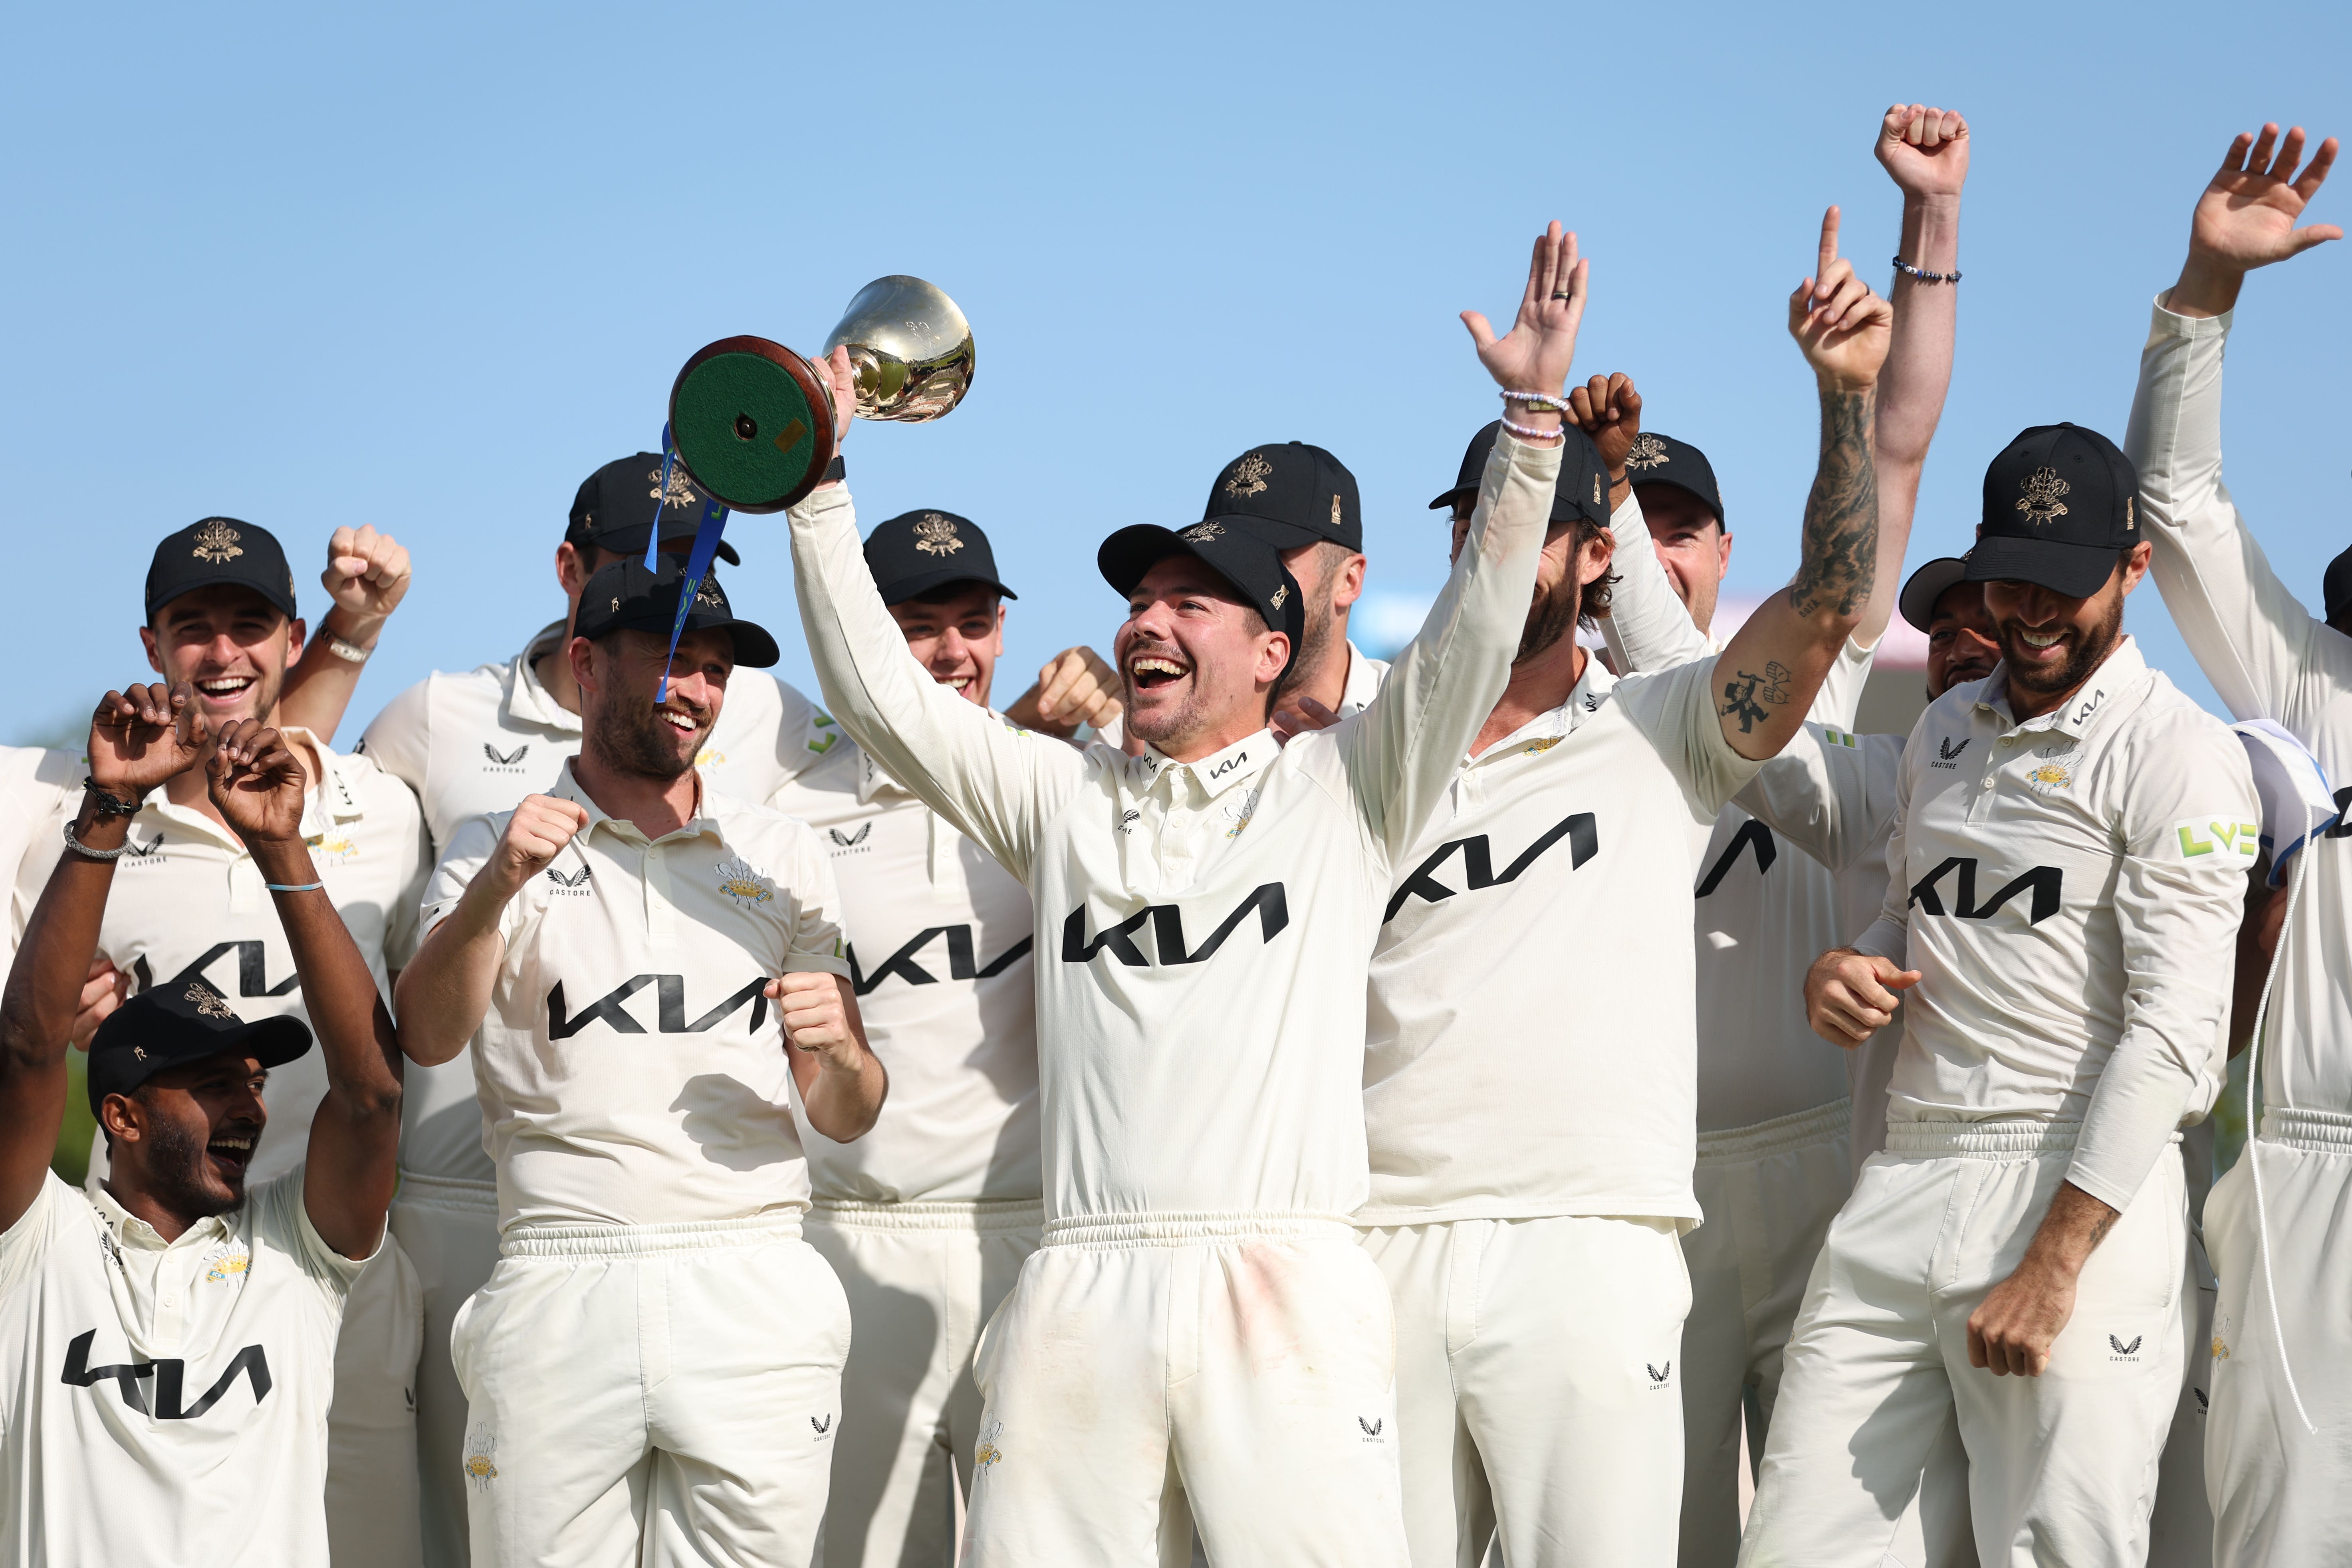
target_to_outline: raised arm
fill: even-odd
[[[1622,674],[1662,669],[1711,654],[1713,647],[1675,591],[1659,560],[1629,475],[1628,459],[1641,429],[1643,400],[1632,379],[1622,372],[1595,376],[1570,393],[1571,416],[1594,441],[1610,477],[1611,531],[1617,543],[1612,564],[1615,579],[1610,613],[1601,622],[1602,634]]]
[[[1932,282],[1897,266],[1889,296],[1894,314],[1891,340],[1881,379],[1872,440],[1879,489],[1879,538],[1872,598],[1853,636],[1874,647],[1894,614],[1925,460],[1945,404],[1953,364],[1958,298],[1959,206],[1969,154],[1969,127],[1959,113],[1929,106],[1895,104],[1882,118],[1875,154],[1903,194],[1904,206],[1896,261],[1950,280]]]
[[[2224,702],[2238,719],[2269,718],[2303,735],[2308,703],[2352,685],[2352,643],[2323,626],[2272,569],[2221,480],[2221,409],[2224,353],[2231,311],[2246,274],[2342,236],[2336,226],[2295,226],[2329,172],[2338,143],[2326,140],[2298,177],[2305,132],[2294,128],[2281,142],[2272,124],[2259,137],[2238,135],[2195,206],[2187,257],[2178,281],[2154,309],[2125,447],[2139,473],[2142,514],[2153,549],[2152,573],[2184,639]]]
[[[277,730],[246,720],[225,730],[208,764],[209,795],[222,817],[245,844],[271,894],[294,963],[328,1079],[328,1089],[312,1120],[304,1179],[304,1206],[322,1240],[343,1257],[364,1260],[378,1247],[395,1183],[402,1101],[401,1067],[393,1020],[363,957],[322,887],[300,831],[306,785],[303,769]]]
[[[110,888],[116,855],[128,844],[129,821],[148,793],[196,762],[209,736],[189,683],[142,685],[107,693],[95,710],[89,749],[91,792],[86,793],[73,826],[74,837],[90,855],[68,851],[58,860],[29,919],[0,1001],[0,1231],[13,1227],[37,1197],[58,1136],[68,1089],[65,1058]]]
[[[341,721],[362,672],[365,658],[377,646],[383,626],[404,596],[411,577],[408,552],[391,536],[364,526],[337,528],[329,543],[327,566],[320,577],[332,603],[294,668],[288,673],[279,710],[284,723],[308,729],[324,739],[331,739]],[[362,657],[338,650],[338,644]]]
[[[1822,411],[1821,457],[1804,515],[1801,563],[1791,586],[1766,600],[1736,634],[1717,663],[1719,711],[1727,740],[1741,755],[1759,760],[1775,755],[1793,735],[1870,600],[1877,562],[1878,503],[1870,439],[1878,376],[1888,350],[1892,311],[1837,255],[1839,210],[1832,205],[1823,218],[1816,275],[1802,281],[1789,300],[1789,327],[1815,374]]]
[[[1417,837],[1507,684],[1532,598],[1537,565],[1547,534],[1560,459],[1565,384],[1586,297],[1588,266],[1577,256],[1576,238],[1555,222],[1536,240],[1519,311],[1508,334],[1497,339],[1482,313],[1462,313],[1483,363],[1503,392],[1532,394],[1538,404],[1506,400],[1505,419],[1484,473],[1475,509],[1447,583],[1413,640],[1393,663],[1377,698],[1341,736],[1351,788],[1369,830],[1394,854],[1402,854]]]

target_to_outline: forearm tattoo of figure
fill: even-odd
[[[1718,712],[1738,719],[1743,733],[1751,733],[1756,723],[1770,718],[1766,705],[1785,705],[1790,698],[1786,685],[1793,673],[1776,661],[1768,661],[1762,675],[1742,669],[1723,686],[1724,701]]]
[[[1874,576],[1878,528],[1876,478],[1869,440],[1875,395],[1872,391],[1851,392],[1822,388],[1822,450],[1804,519],[1801,565],[1790,585],[1791,605],[1799,616],[1809,618],[1827,608],[1843,616],[1854,615],[1869,591]]]

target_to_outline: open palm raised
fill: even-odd
[[[2193,210],[2190,258],[2241,272],[2282,260],[2325,242],[2342,238],[2343,229],[2334,225],[2296,226],[2328,174],[2339,145],[2333,136],[2321,142],[2307,167],[2296,177],[2306,138],[2302,127],[2294,127],[2280,140],[2276,123],[2270,123],[2259,134],[2239,133]]]
[[[1481,362],[1505,391],[1538,392],[1556,398],[1561,395],[1571,363],[1587,293],[1588,264],[1578,256],[1576,237],[1555,220],[1535,242],[1526,289],[1514,323],[1507,333],[1497,339],[1486,317],[1476,311],[1463,311],[1461,317],[1475,341]]]

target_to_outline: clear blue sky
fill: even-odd
[[[2249,23],[2190,5],[1307,7],[67,7],[17,10],[5,123],[6,363],[0,430],[10,581],[0,741],[75,731],[100,689],[139,677],[140,583],[155,540],[210,511],[261,522],[288,542],[314,607],[316,558],[335,524],[374,522],[412,546],[419,579],[341,734],[425,671],[508,657],[559,605],[550,563],[574,487],[599,462],[654,442],[675,368],[703,342],[751,331],[812,350],[858,285],[898,270],[937,280],[975,323],[981,369],[965,407],[937,426],[856,429],[848,454],[865,521],[937,505],[982,521],[1013,586],[1013,680],[1066,641],[1108,638],[1118,607],[1092,567],[1097,542],[1123,523],[1192,520],[1219,466],[1250,443],[1297,437],[1329,446],[1361,479],[1375,588],[1410,596],[1442,580],[1444,534],[1423,503],[1451,480],[1465,437],[1496,408],[1454,312],[1512,308],[1530,236],[1553,216],[1580,230],[1594,277],[1580,368],[1634,373],[1656,426],[1711,452],[1738,538],[1733,588],[1768,589],[1789,572],[1815,442],[1814,400],[1782,319],[1826,203],[1844,204],[1851,252],[1883,282],[1898,204],[1869,151],[1880,111],[1897,97],[1960,107],[1974,125],[1958,374],[1927,479],[1914,560],[1966,544],[1984,463],[2021,426],[2067,418],[2122,436],[2149,297],[2176,273],[2189,204],[2232,132],[2271,118],[2352,135],[2352,6],[2273,7]],[[2257,279],[2241,311],[2227,415],[2232,486],[2286,576],[2311,583],[2348,537],[2352,252],[2338,245]],[[740,519],[736,603],[784,635],[787,676],[805,683],[780,519]],[[2149,588],[2128,621],[2183,686],[2210,700]],[[2352,225],[2352,168],[2316,216]]]

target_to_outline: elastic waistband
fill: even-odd
[[[1330,1239],[1355,1246],[1358,1231],[1346,1216],[1310,1211],[1172,1211],[1166,1212],[1076,1216],[1047,1222],[1044,1229],[1043,1245],[1100,1247],[1201,1246],[1268,1238]]]
[[[635,1257],[695,1251],[750,1248],[801,1237],[798,1211],[787,1210],[729,1220],[635,1226],[555,1223],[517,1223],[500,1237],[501,1258],[601,1257]]]
[[[2000,1159],[2071,1152],[2075,1146],[2081,1123],[2068,1122],[1904,1121],[1888,1122],[1885,1152],[1891,1153]]]
[[[1832,1141],[1847,1132],[1851,1119],[1850,1101],[1844,1099],[1745,1127],[1697,1133],[1696,1162],[1703,1165],[1752,1161]]]
[[[1039,1229],[1044,1224],[1042,1203],[1024,1200],[882,1202],[819,1199],[812,1202],[808,1222],[846,1228],[909,1231],[947,1231],[990,1234]]]
[[[2352,1153],[2352,1114],[2278,1107],[2263,1109],[2259,1137],[2263,1142],[2326,1153]]]
[[[432,1176],[402,1170],[394,1201],[417,1206],[495,1215],[498,1205],[496,1183]]]

